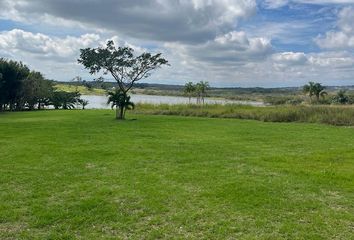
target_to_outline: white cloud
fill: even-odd
[[[46,35],[39,33],[35,34],[31,32],[27,32],[19,29],[15,29],[8,31],[0,32],[0,48],[4,49],[9,52],[20,52],[24,54],[30,54],[42,58],[49,58],[66,59],[64,60],[70,59],[77,55],[78,49],[90,46],[95,43],[97,44],[100,39],[99,35],[95,34],[86,34],[79,37],[72,37],[68,36],[64,38],[50,37]]]
[[[263,3],[263,4],[266,8],[273,9],[282,7],[288,4],[290,2],[287,0],[265,0]]]
[[[214,38],[218,34],[230,31],[236,26],[238,21],[249,17],[256,12],[256,0],[192,0],[181,0],[177,1],[173,0],[107,0],[103,3],[98,0],[93,0],[84,2],[68,0],[57,1],[27,0],[2,0],[2,4],[5,8],[0,9],[0,17],[8,19],[24,21],[35,21],[36,18],[41,22],[47,21],[50,24],[59,21],[68,25],[75,23],[88,28],[103,29],[115,31],[121,34],[139,39],[165,41],[193,42],[206,41]]]
[[[354,49],[354,7],[345,7],[339,12],[337,25],[338,27],[338,31],[330,31],[325,34],[325,36],[318,36],[315,40],[318,45],[322,48],[327,49]]]
[[[0,0],[0,18],[14,20],[36,29],[37,33],[16,29],[0,32],[0,55],[17,60],[23,61],[31,67],[44,73],[47,77],[59,80],[69,80],[78,74],[88,79],[93,78],[76,62],[80,48],[103,45],[107,38],[114,40],[117,45],[126,45],[134,48],[138,54],[146,50],[160,52],[171,62],[171,67],[161,69],[146,81],[154,82],[183,83],[187,81],[196,81],[205,80],[216,86],[280,86],[299,85],[310,80],[326,83],[349,82],[354,74],[354,56],[350,51],[352,47],[354,12],[352,7],[345,7],[338,14],[337,28],[316,39],[317,44],[325,50],[319,53],[310,53],[305,50],[290,49],[281,51],[284,47],[276,44],[303,46],[313,39],[304,33],[304,29],[309,29],[316,25],[306,20],[296,19],[290,22],[280,22],[275,19],[271,22],[252,23],[248,26],[239,27],[239,22],[252,16],[257,11],[256,0],[107,0],[103,3],[97,0],[83,1]],[[265,0],[262,5],[271,8],[278,8],[293,3],[330,4],[351,2],[344,1]],[[55,28],[69,32],[68,36],[54,36],[48,33]],[[46,30],[41,32],[42,26]]]
[[[105,44],[108,39],[103,39],[99,34],[86,34],[76,37],[71,36],[61,37],[54,37],[39,33],[34,33],[25,31],[18,29],[12,29],[14,30],[0,32],[0,52],[1,56],[23,62],[35,70],[43,72],[48,78],[52,78],[58,80],[69,80],[77,75],[82,75],[91,78],[87,72],[88,71],[83,71],[83,67],[77,64],[77,60],[81,48],[94,47],[100,46]],[[147,49],[125,42],[116,36],[110,38],[115,42],[117,46],[128,46],[133,48],[137,54],[141,53]]]
[[[226,34],[218,36],[213,40],[201,44],[187,45],[176,43],[166,44],[166,47],[175,52],[184,59],[184,61],[192,60],[201,64],[226,65],[224,64],[233,65],[244,65],[250,62],[259,61],[267,57],[268,54],[273,50],[269,39],[258,37],[260,38],[248,38],[245,32],[232,31]]]
[[[270,9],[274,9],[283,7],[291,3],[311,4],[318,5],[338,4],[350,4],[354,3],[354,0],[264,0],[263,2],[263,6]]]
[[[279,64],[286,65],[292,65],[290,66],[297,65],[302,65],[306,64],[308,60],[306,54],[302,52],[281,52],[283,53],[278,53],[273,55],[272,58],[274,62]]]

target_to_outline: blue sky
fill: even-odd
[[[80,48],[101,46],[109,39],[113,39],[117,45],[128,45],[134,48],[137,54],[147,51],[160,52],[170,61],[171,67],[162,69],[151,76],[146,82],[182,84],[188,81],[208,81],[214,86],[239,86],[244,87],[261,86],[266,87],[299,86],[309,81],[318,81],[328,85],[354,85],[354,1],[348,0],[211,0],[183,0],[177,1],[145,0],[130,0],[80,1],[0,0],[0,56],[24,62],[32,68],[41,71],[49,78],[66,82],[79,75],[88,80],[98,77],[89,75],[76,61]]]

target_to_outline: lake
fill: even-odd
[[[151,95],[135,94],[131,94],[131,101],[135,103],[163,104],[188,104],[190,100],[186,97],[174,96],[165,96]],[[81,98],[90,102],[86,107],[88,109],[110,109],[110,105],[107,105],[107,96],[91,95],[81,95]],[[205,103],[210,104],[237,104],[257,106],[264,106],[264,102],[246,101],[241,101],[222,99],[205,98]],[[192,98],[190,103],[195,103],[197,99]]]

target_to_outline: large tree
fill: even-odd
[[[36,104],[39,110],[44,105],[48,105],[53,92],[53,88],[52,84],[53,83],[48,80],[46,80],[40,72],[32,71],[31,71],[27,77],[23,82],[22,87],[22,96],[24,101],[27,105],[29,109],[33,109]]]
[[[27,66],[26,66],[20,62],[10,61],[0,58],[0,72],[1,76],[0,89],[0,110],[4,109],[17,110],[22,110],[24,103],[22,100],[21,92],[22,84],[23,80],[28,76],[30,71]]]
[[[137,81],[146,78],[151,75],[152,71],[155,70],[163,65],[168,65],[168,61],[162,57],[161,53],[155,54],[147,53],[145,52],[138,56],[134,56],[134,50],[129,47],[120,47],[116,48],[113,41],[108,41],[106,47],[91,48],[81,49],[81,53],[78,62],[91,72],[89,74],[96,74],[102,71],[105,74],[111,74],[118,84],[120,90],[127,98],[129,91]],[[124,119],[125,110],[123,109],[117,117],[117,119]]]

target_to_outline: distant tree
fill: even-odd
[[[328,93],[324,90],[327,89],[322,85],[320,83],[310,82],[304,86],[303,89],[304,93],[308,95],[312,101],[312,97],[315,96],[317,101],[317,103],[320,99],[320,97],[324,98],[327,94]]]
[[[135,106],[133,102],[130,101],[130,96],[127,96],[126,93],[122,92],[120,89],[116,89],[115,91],[108,92],[108,99],[107,104],[111,104],[112,110],[115,106],[116,110],[116,117],[118,118],[121,116],[125,117],[125,111],[128,110],[134,109]]]
[[[85,108],[89,103],[89,101],[82,99],[78,99],[78,103],[81,105],[83,110],[85,110]]]
[[[189,82],[185,84],[184,89],[184,93],[188,96],[189,100],[189,104],[191,101],[191,99],[193,95],[194,95],[196,90],[196,86],[191,82]]]
[[[350,98],[346,93],[346,90],[342,90],[338,91],[336,95],[332,98],[332,102],[334,103],[341,104],[349,104],[351,99]]]
[[[196,84],[197,100],[198,103],[202,102],[204,105],[204,98],[206,97],[206,93],[207,91],[210,87],[209,83],[208,82],[200,81],[200,82]]]
[[[124,97],[128,97],[128,93],[135,83],[142,79],[146,78],[151,75],[151,72],[164,65],[168,65],[168,61],[163,58],[160,53],[154,55],[150,53],[144,53],[138,56],[134,56],[134,50],[129,47],[120,47],[116,48],[113,41],[108,41],[105,47],[91,48],[81,49],[81,53],[78,62],[91,72],[91,74],[96,74],[103,71],[103,74],[111,74],[118,84],[119,89],[123,93]],[[124,111],[123,109],[117,117],[117,119],[124,119]]]
[[[78,88],[82,83],[83,81],[81,76],[75,76],[72,80],[72,81],[75,85],[75,92],[78,92]]]

